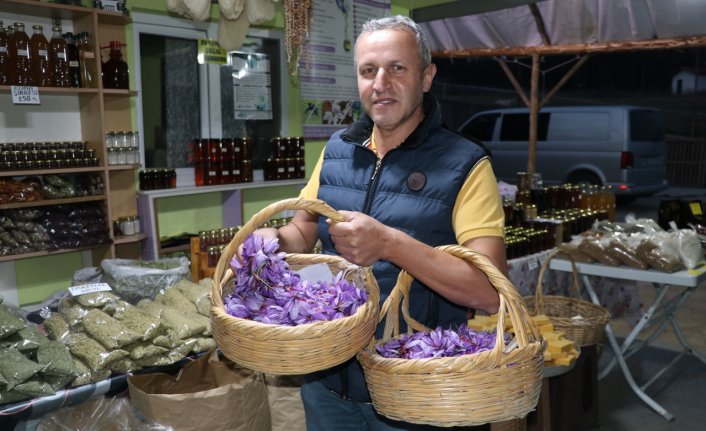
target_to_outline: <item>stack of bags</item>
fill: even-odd
[[[37,326],[23,319],[17,309],[0,303],[0,404],[8,403],[41,396],[52,395],[58,390],[74,380],[79,373],[66,346],[55,341],[50,341]]]
[[[146,367],[172,364],[190,354],[206,351],[216,346],[211,334],[209,315],[210,302],[208,298],[210,280],[202,280],[201,284],[180,280],[153,299],[144,299],[133,305],[112,292],[95,292],[61,299],[57,312],[51,313],[43,322],[50,339],[60,342],[68,347],[81,374],[71,382],[73,387],[108,378],[111,374],[133,372]]]

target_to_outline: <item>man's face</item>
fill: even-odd
[[[436,70],[434,65],[429,66],[423,71],[415,37],[409,30],[384,30],[364,34],[358,41],[355,54],[359,95],[365,110],[377,127],[383,130],[392,130],[410,123],[415,127],[421,119],[421,104],[424,92],[429,90]]]

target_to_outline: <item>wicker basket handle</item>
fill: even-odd
[[[543,293],[543,283],[544,275],[549,266],[550,261],[562,251],[557,249],[548,254],[541,267],[538,278],[538,282],[535,291],[535,307],[538,314],[544,314]],[[573,277],[572,280],[572,288],[570,294],[577,299],[581,298],[579,283],[579,277],[575,262],[571,256],[567,254],[566,257],[571,263]]]
[[[223,302],[220,294],[223,287],[222,280],[226,280],[230,277],[223,277],[231,270],[229,266],[230,261],[246,238],[274,215],[284,210],[304,210],[312,212],[328,217],[335,222],[345,221],[344,217],[325,202],[321,200],[312,200],[297,198],[293,198],[283,200],[270,204],[252,216],[238,231],[229,243],[224,249],[216,267],[213,278],[213,284],[211,297],[212,305],[223,307]]]
[[[508,314],[512,323],[519,348],[524,347],[539,339],[539,334],[533,322],[530,318],[524,301],[510,281],[481,253],[459,245],[446,245],[437,248],[471,263],[485,273],[492,285],[499,292],[500,306],[496,331],[496,341],[493,351],[494,364],[500,364],[504,348],[504,332],[505,314]],[[413,277],[403,270],[398,277],[397,283],[382,307],[380,316],[385,316],[385,325],[382,339],[387,340],[399,335],[399,309],[401,308],[403,316],[409,328],[420,331],[429,330],[414,319],[409,314],[410,291]]]

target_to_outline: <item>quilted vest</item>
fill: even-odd
[[[318,197],[336,209],[362,212],[431,246],[455,244],[456,239],[452,224],[452,212],[458,193],[474,166],[487,155],[481,147],[442,127],[438,104],[432,96],[426,94],[424,102],[426,116],[424,120],[402,145],[386,153],[375,172],[378,161],[376,154],[366,147],[373,124],[366,115],[349,128],[334,134],[326,145],[320,179]],[[466,321],[466,309],[447,300],[416,280],[411,287],[410,315],[428,327],[454,327]],[[368,402],[369,398],[361,366],[353,359],[342,365],[318,374],[326,387],[348,398]],[[373,271],[380,288],[380,300],[382,304],[396,283],[400,268],[390,262],[381,260],[374,264]],[[324,217],[319,217],[318,230],[324,253],[336,254]],[[376,336],[381,337],[382,323],[378,328]]]

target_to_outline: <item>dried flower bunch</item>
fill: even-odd
[[[232,293],[224,297],[225,312],[235,317],[249,319],[259,322],[291,326],[319,321],[328,321],[353,315],[367,300],[367,292],[344,279],[341,271],[332,282],[301,280],[299,275],[290,269],[284,258],[285,253],[277,252],[279,244],[277,239],[265,239],[259,236],[249,235],[243,243],[242,256],[242,264],[235,256],[230,263],[235,275],[235,287]]]
[[[283,3],[285,22],[285,46],[290,75],[296,76],[298,72],[299,61],[302,59],[302,53],[306,54],[308,46],[313,12],[313,0],[284,0]]]
[[[452,357],[476,353],[492,349],[495,345],[496,339],[496,331],[477,331],[463,324],[456,330],[438,328],[429,332],[419,332],[403,335],[376,346],[376,350],[382,357],[389,358],[414,359],[427,358]],[[505,333],[505,344],[509,342],[510,335]]]

